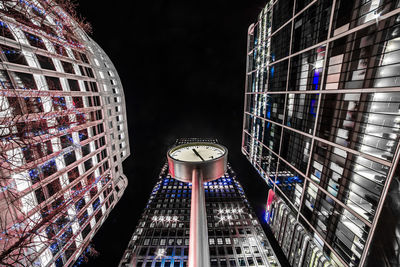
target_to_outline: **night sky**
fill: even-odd
[[[124,163],[124,172],[128,177],[129,185],[124,195],[93,240],[94,245],[101,255],[82,266],[117,266],[121,258],[158,177],[161,168],[164,163],[167,150],[178,137],[215,137],[229,149],[229,161],[237,174],[253,207],[260,216],[266,201],[267,186],[262,180],[240,151],[242,130],[246,59],[247,27],[256,20],[258,14],[266,4],[266,0],[253,0],[229,1],[225,0],[201,1],[179,0],[111,1],[97,1],[79,0],[78,13],[87,19],[93,26],[92,38],[102,47],[114,63],[121,79],[125,94],[131,155]]]

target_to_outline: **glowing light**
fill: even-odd
[[[165,257],[166,253],[166,249],[164,248],[160,248],[156,251],[155,255],[157,260],[158,259]]]
[[[376,10],[373,15],[374,20],[375,19],[378,19],[381,15],[382,12],[377,13]]]

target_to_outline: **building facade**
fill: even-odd
[[[224,176],[214,181],[204,183],[205,193],[209,246],[211,266],[280,266],[257,218],[249,204],[232,168],[228,165],[228,169]],[[119,266],[156,267],[182,267],[187,266],[189,246],[191,189],[191,184],[181,182],[172,178],[168,172],[167,162],[162,168],[159,179],[152,192],[150,198],[121,261]],[[192,142],[217,142],[213,139],[201,139],[187,138],[177,140],[177,145]]]
[[[399,266],[398,231],[400,225],[396,216],[399,212],[398,204],[394,204],[399,197],[397,164],[399,159],[400,43],[400,2],[396,0],[316,0],[312,1],[286,0],[268,1],[255,23],[249,27],[242,151],[272,189],[267,207],[270,226],[289,261],[294,266]],[[384,242],[378,236],[380,225],[388,230]],[[378,259],[382,261],[377,265],[372,264]]]
[[[76,17],[65,12],[63,8],[69,5],[50,0],[23,0],[19,1],[0,1],[0,187],[0,266],[71,266],[82,261],[91,250],[90,241],[121,197],[127,185],[127,179],[123,173],[122,162],[130,155],[123,89],[117,71],[108,56],[84,31]]]

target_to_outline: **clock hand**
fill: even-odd
[[[198,152],[194,149],[192,149],[195,154],[203,161],[205,161]]]

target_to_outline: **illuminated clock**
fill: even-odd
[[[170,151],[170,156],[176,160],[188,162],[203,162],[217,159],[223,156],[227,151],[221,146],[216,145],[207,143],[205,144],[201,144],[189,144],[186,146],[179,147]]]
[[[168,151],[167,155],[171,176],[180,180],[187,182],[191,182],[192,173],[193,169],[201,170],[203,179],[207,181],[216,179],[222,176],[226,170],[228,150],[224,146],[217,144],[205,142],[197,142],[195,143],[190,143],[176,146]]]

